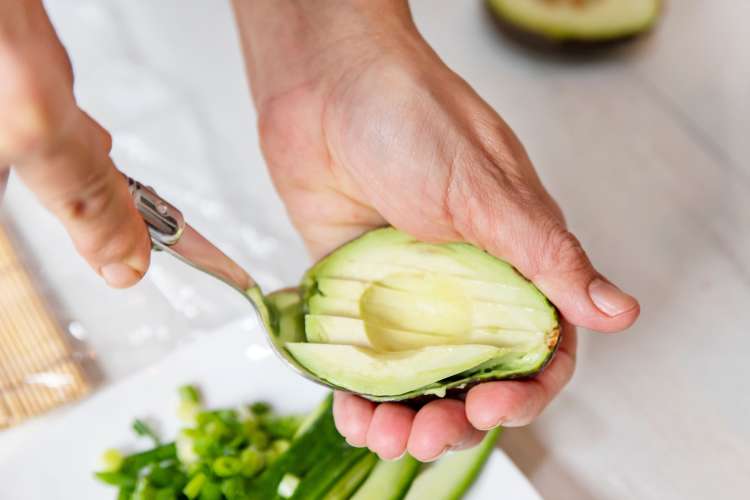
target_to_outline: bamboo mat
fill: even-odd
[[[73,348],[66,338],[66,333],[53,315],[36,288],[30,275],[20,259],[6,228],[0,225],[0,429],[13,425],[27,418],[47,411],[57,406],[76,399],[87,393],[90,387],[83,367],[75,358]]]

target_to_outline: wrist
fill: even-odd
[[[406,0],[362,0],[309,2],[294,0],[233,0],[254,101],[259,108],[265,101],[303,84],[325,84],[325,80],[334,80],[354,66],[399,46],[423,43],[413,23]]]

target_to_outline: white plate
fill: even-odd
[[[62,498],[91,499],[114,498],[114,490],[95,481],[91,476],[102,450],[111,447],[133,449],[136,441],[129,427],[134,417],[146,417],[159,423],[164,436],[173,436],[178,425],[174,412],[176,404],[176,387],[186,383],[196,383],[202,388],[209,406],[234,406],[243,402],[268,400],[281,412],[305,411],[314,407],[324,396],[325,390],[294,375],[272,354],[252,322],[248,321],[226,327],[220,331],[189,343],[149,369],[98,392],[84,402],[1,434],[0,439],[0,499],[51,499]],[[496,450],[467,498],[476,500],[485,499],[537,500],[541,498],[521,473],[501,450]]]

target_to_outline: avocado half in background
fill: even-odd
[[[540,291],[507,263],[467,243],[432,244],[421,242],[393,228],[383,228],[369,232],[329,254],[306,273],[299,291],[281,291],[267,297],[276,339],[305,369],[337,386],[376,401],[406,400],[423,396],[442,397],[450,390],[461,390],[481,381],[530,376],[540,371],[551,359],[559,343],[560,329],[557,311]]]
[[[583,48],[594,48],[630,39],[649,30],[656,22],[661,11],[661,0],[485,0],[489,10],[499,22],[502,29],[507,33],[528,42],[545,42],[549,45],[565,46]]]

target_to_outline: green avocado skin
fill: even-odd
[[[533,18],[524,18],[507,5],[513,2],[509,0],[485,0],[485,5],[488,13],[492,17],[500,31],[512,38],[524,44],[539,48],[558,49],[573,53],[578,52],[584,53],[618,46],[650,31],[656,24],[663,9],[663,2],[659,0],[651,0],[652,6],[650,14],[640,22],[635,24],[625,24],[620,27],[603,30],[591,29],[587,31],[578,30],[564,25],[549,24],[545,25],[534,23]],[[589,27],[596,28],[596,24]]]

